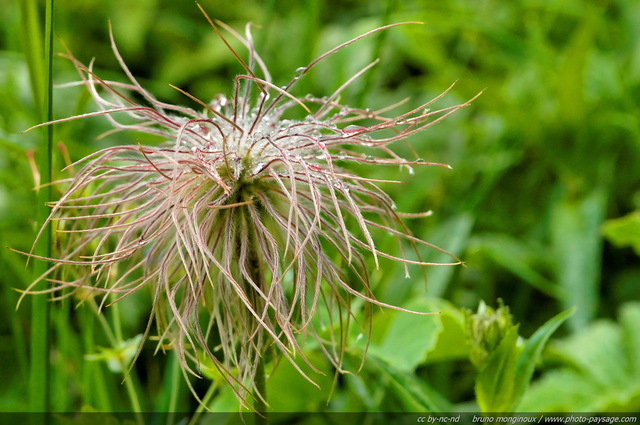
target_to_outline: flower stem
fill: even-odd
[[[198,424],[201,416],[204,411],[208,409],[207,405],[208,406],[217,388],[218,384],[218,380],[213,380],[207,392],[203,398],[201,403],[196,410],[187,425],[194,425]]]
[[[45,412],[51,410],[51,402],[50,379],[51,371],[49,354],[50,348],[50,307],[47,296],[35,296],[32,302],[30,362],[29,393],[31,412]],[[39,59],[42,52],[34,38],[30,36],[32,44],[28,48],[31,52],[30,73],[35,84],[34,91],[42,91],[34,94],[44,122],[52,120],[53,114],[52,90],[53,36],[53,20],[54,0],[48,0],[46,4],[45,19],[45,32],[44,63]],[[37,200],[37,215],[39,223],[44,223],[48,216],[49,210],[46,204],[52,199],[51,181],[53,130],[52,126],[48,126],[44,132],[43,145],[39,151],[40,176],[43,187],[38,189]],[[52,257],[52,237],[51,228],[47,227],[42,234],[41,242],[35,254],[48,258]],[[23,14],[30,25],[27,31],[33,35],[38,34],[35,2],[25,2]],[[34,268],[34,275],[39,276],[48,269],[49,265],[45,262],[37,262]],[[44,75],[44,83],[40,85],[37,75]],[[42,102],[37,101],[42,98]]]
[[[120,327],[119,310],[116,303],[112,305],[114,309],[115,333],[105,316],[100,312],[95,300],[91,299],[90,304],[95,313],[98,320],[104,330],[106,337],[114,348],[118,347],[122,339]],[[125,374],[123,383],[125,387],[131,405],[132,411],[135,415],[136,421],[139,424],[144,424],[141,405],[134,381],[137,377],[134,371],[132,369],[127,377]],[[126,371],[127,365],[123,365],[123,369]]]

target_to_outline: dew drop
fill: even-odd
[[[353,133],[361,131],[363,128],[362,126],[354,125],[347,125],[343,130],[343,132],[348,133]]]
[[[416,162],[420,162],[421,163],[425,162],[425,159],[423,158],[418,158],[414,161]]]
[[[296,75],[297,74],[300,74],[306,71],[307,69],[307,67],[300,67],[295,70]]]
[[[409,173],[410,175],[414,175],[415,173],[412,167],[409,167]]]

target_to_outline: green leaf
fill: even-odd
[[[419,315],[400,311],[386,312],[382,313],[393,315],[389,323],[384,339],[378,344],[372,344],[369,350],[370,354],[374,354],[379,358],[387,361],[392,364],[398,369],[404,371],[412,371],[424,360],[428,352],[434,348],[442,331],[442,324],[438,315]],[[414,301],[404,306],[406,309],[419,312],[435,312],[439,311],[435,304],[423,298]]]
[[[452,217],[441,223],[433,233],[424,238],[433,243],[453,255],[459,255],[467,244],[475,223],[473,215],[465,212]],[[456,268],[450,267],[436,267],[430,269],[428,275],[427,291],[430,296],[435,298],[443,296],[454,272]],[[446,254],[439,252],[436,254],[430,251],[426,256],[430,261],[439,262],[447,262],[453,259]]]
[[[564,295],[563,289],[554,282],[544,276],[541,272],[537,270],[537,264],[545,254],[541,248],[518,238],[504,234],[487,234],[477,238],[479,247],[483,253],[486,253],[491,259],[504,268],[542,292],[560,300]]]
[[[475,391],[478,404],[482,412],[504,412],[509,410],[513,403],[514,397],[514,389],[516,364],[520,350],[518,346],[518,325],[511,328],[506,334],[498,346],[496,350],[492,352],[483,369],[480,371],[476,380]]]
[[[621,308],[620,321],[622,327],[624,346],[624,351],[626,356],[629,369],[629,373],[634,374],[640,377],[640,327],[638,326],[640,323],[640,303],[628,303]]]
[[[640,333],[638,326],[640,319],[640,303],[628,303],[621,310],[619,324],[609,320],[599,320],[580,332],[551,344],[547,354],[561,364],[559,368],[544,374],[542,378],[533,383],[523,398],[518,408],[523,411],[573,412],[582,411],[616,412],[621,411],[639,411],[640,405]]]
[[[303,377],[289,361],[282,359],[276,369],[268,376],[267,387],[267,401],[272,411],[284,412],[315,411],[329,400],[333,379],[333,372],[326,357],[321,352],[313,351],[305,354],[309,362],[323,373],[311,372],[299,355],[296,359],[296,363],[314,381],[315,385]]]
[[[602,227],[602,232],[607,239],[617,247],[632,247],[634,251],[637,255],[640,255],[640,211],[635,211],[622,217],[605,221]]]
[[[468,355],[469,349],[465,332],[464,317],[461,311],[452,304],[445,300],[433,298],[418,298],[402,307],[416,312],[439,313],[431,315],[418,315],[400,311],[392,311],[386,310],[376,315],[374,319],[374,329],[380,329],[382,325],[386,329],[381,338],[373,338],[367,352],[391,363],[397,368],[404,371],[414,371],[420,364],[464,358]],[[358,347],[364,350],[364,341],[360,340]]]
[[[442,361],[454,360],[466,358],[469,354],[470,347],[467,340],[464,321],[464,317],[460,309],[456,308],[449,303],[443,301],[443,306],[440,311],[439,319],[441,323],[442,329],[432,350],[427,353],[426,362],[431,363]]]
[[[600,227],[605,215],[607,196],[605,190],[595,189],[590,193],[579,200],[565,199],[555,204],[553,208],[551,224],[553,253],[557,261],[556,266],[557,280],[567,296],[563,298],[562,302],[565,308],[580,307],[568,322],[574,331],[584,327],[594,318],[597,310],[599,297],[600,265],[602,242]]]
[[[267,383],[266,396],[270,411],[277,412],[299,412],[316,411],[329,400],[333,382],[334,372],[324,354],[318,351],[305,352],[306,359],[321,372],[319,373],[311,370],[299,354],[295,359],[296,363],[314,383],[306,379],[288,360],[283,358],[267,365]],[[213,412],[233,412],[241,410],[238,400],[228,385],[224,385],[209,407]]]
[[[391,386],[391,390],[403,404],[405,411],[422,412],[433,412],[452,411],[452,406],[440,393],[431,388],[414,374],[399,370],[390,363],[373,355],[369,355],[366,360],[366,365],[370,367],[376,371],[378,376],[387,379]]]
[[[558,328],[561,324],[574,314],[576,308],[572,308],[561,313],[549,320],[532,335],[527,341],[516,363],[515,375],[514,396],[513,404],[510,410],[517,407],[525,392],[534,373],[535,367],[544,347],[551,336]]]
[[[587,58],[592,46],[592,41],[594,34],[594,28],[597,28],[597,8],[588,8],[583,16],[582,24],[574,33],[572,38],[566,50],[563,64],[557,72],[557,93],[561,108],[564,112],[562,116],[572,124],[581,122],[583,120],[587,110],[584,98],[584,71]]]
[[[89,354],[85,355],[85,359],[91,361],[105,361],[110,371],[114,373],[123,373],[128,367],[136,354],[143,339],[142,333],[128,340],[119,341],[118,346],[114,348],[102,347],[98,347],[100,352],[95,354]]]

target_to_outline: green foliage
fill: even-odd
[[[605,237],[618,247],[624,247],[628,246],[632,247],[635,253],[640,256],[640,211],[635,211],[623,217],[608,220],[603,224],[602,229]]]
[[[619,323],[603,319],[590,324],[584,331],[553,342],[546,357],[556,365],[533,385],[525,397],[520,407],[524,411],[536,410],[540,411],[573,412],[578,411],[619,412],[623,411],[636,412],[640,409],[640,332],[638,326],[640,322],[640,303],[634,302],[621,306]]]
[[[606,199],[603,191],[599,188],[576,200],[561,199],[554,207],[551,212],[551,245],[556,262],[556,274],[559,285],[563,290],[565,296],[561,298],[562,304],[567,308],[576,305],[580,308],[569,322],[575,328],[581,328],[594,318],[598,307],[601,248],[602,243],[600,231],[600,226],[605,217]]]
[[[84,357],[90,361],[105,361],[109,370],[114,373],[125,373],[139,349],[139,347],[142,341],[142,335],[138,335],[133,338],[123,341],[119,341],[115,348],[103,347],[98,347],[99,352],[94,354],[88,354]]]

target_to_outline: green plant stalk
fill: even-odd
[[[171,356],[169,364],[169,371],[170,375],[171,389],[169,399],[169,405],[166,411],[170,413],[167,419],[167,424],[176,423],[173,417],[173,413],[177,411],[178,401],[181,385],[181,375],[180,371],[179,362],[174,351]]]
[[[171,425],[175,422],[173,419],[173,413],[178,411],[178,406],[182,385],[181,371],[179,361],[174,351],[168,353],[168,361],[164,371],[164,375],[162,383],[162,387],[160,392],[156,398],[154,410],[158,412],[169,412],[166,423]]]
[[[136,420],[139,424],[144,424],[144,420],[142,416],[142,410],[137,391],[136,390],[134,380],[136,378],[133,370],[127,375],[125,375],[124,383],[127,394],[130,401],[132,410],[135,414]],[[104,315],[99,313],[95,300],[91,299],[91,304],[98,319],[104,330],[109,341],[114,348],[119,346],[121,339],[118,335],[122,334],[119,329],[115,332],[112,330],[110,325]],[[119,325],[119,313],[117,309],[114,313],[114,317],[118,317],[117,321]],[[112,308],[117,308],[117,303],[112,306]]]
[[[131,370],[125,373],[124,385],[131,403],[132,409],[136,414],[136,418],[140,424],[144,423],[143,419],[141,415],[142,410],[140,400],[138,395],[139,391],[136,387],[137,377],[132,368]],[[112,317],[114,322],[115,343],[114,347],[118,347],[123,340],[120,313],[120,307],[118,303],[114,303],[111,307],[113,313]],[[125,368],[129,366],[124,364]],[[104,319],[103,315],[100,316]]]
[[[199,423],[199,420],[202,414],[205,410],[213,397],[218,386],[219,381],[213,380],[205,395],[202,399],[202,403],[200,403],[193,416],[189,421],[187,425],[195,425]]]
[[[50,343],[50,310],[48,298],[44,296],[33,296],[32,300],[29,394],[31,412],[45,412],[51,410],[50,373],[49,347]],[[52,198],[52,191],[49,185],[52,179],[52,160],[53,126],[46,126],[44,130],[43,146],[39,151],[40,176],[42,187],[38,190],[36,211],[39,223],[44,223],[48,217],[49,211],[47,204]],[[46,4],[45,27],[45,47],[44,51],[46,71],[44,75],[42,121],[47,122],[53,120],[53,93],[52,89],[53,59],[53,20],[54,0],[48,0]],[[51,228],[47,227],[43,233],[36,254],[48,258],[52,257],[52,237]],[[48,262],[37,261],[34,267],[34,275],[39,276],[49,268]],[[38,69],[32,69],[32,73],[37,73]]]
[[[56,308],[51,311],[50,323],[52,332],[56,336],[55,343],[55,351],[57,355],[51,359],[51,406],[53,411],[67,411],[71,409],[71,404],[73,398],[68,390],[73,379],[73,374],[69,372],[67,365],[70,359],[74,359],[77,350],[77,335],[71,326],[71,319],[72,299],[65,299],[56,303]]]
[[[94,406],[101,411],[112,411],[113,409],[108,390],[106,386],[104,374],[99,365],[94,362],[83,361],[82,363],[83,367],[83,403],[89,405]],[[82,332],[83,344],[85,352],[89,352],[95,350],[95,342],[94,340],[96,316],[91,308],[82,308]]]

